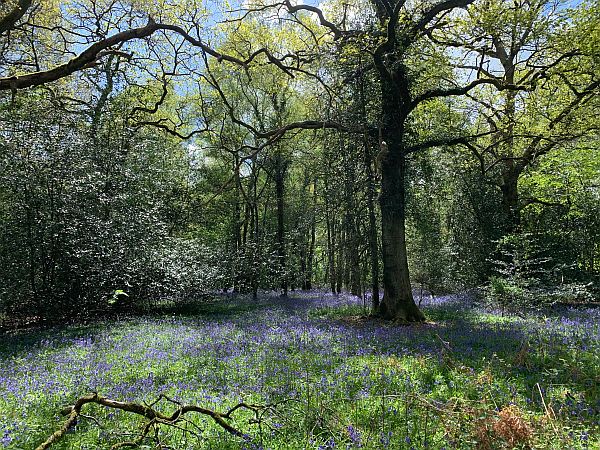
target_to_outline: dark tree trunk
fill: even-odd
[[[275,183],[276,187],[277,217],[277,251],[278,255],[281,284],[282,295],[286,297],[288,293],[287,268],[285,242],[285,231],[284,198],[284,184],[286,167],[281,154],[279,152],[276,157]]]
[[[365,139],[364,153],[365,151],[365,166],[367,177],[367,205],[369,221],[368,236],[369,250],[371,266],[372,312],[376,313],[379,307],[379,265],[377,231],[376,215],[375,208],[375,179],[372,168],[372,161],[371,150],[368,141]]]
[[[325,188],[325,210],[327,234],[327,256],[328,260],[327,269],[327,276],[332,294],[336,292],[336,282],[337,278],[336,274],[335,255],[335,249],[336,245],[335,238],[335,218],[332,210],[331,199],[331,194],[327,177],[324,178]]]
[[[345,203],[344,226],[344,235],[345,265],[344,284],[351,294],[357,296],[361,296],[361,279],[359,253],[359,234],[357,222],[357,203],[355,197],[354,186],[357,176],[354,155],[354,149],[349,146],[340,150],[347,152],[344,163],[344,197]]]
[[[344,265],[345,260],[343,256],[343,231],[341,225],[335,224],[333,229],[334,231],[334,235],[339,232],[339,236],[335,239],[338,244],[336,248],[335,244],[333,249],[337,249],[338,253],[337,257],[336,280],[336,286],[335,293],[340,294],[343,289],[343,282],[345,266]]]
[[[368,239],[370,263],[371,289],[372,294],[371,301],[371,309],[372,313],[377,313],[379,306],[379,259],[376,212],[375,208],[376,186],[376,175],[374,171],[372,149],[370,143],[369,136],[365,133],[363,146],[364,156],[364,166],[367,180],[366,191],[366,199],[368,215]],[[360,101],[361,114],[364,119],[366,125],[367,115],[367,111],[365,91],[365,81],[362,75],[358,78],[358,89]]]
[[[252,202],[251,207],[252,241],[252,268],[251,273],[252,279],[251,284],[253,299],[257,299],[258,289],[259,284],[261,263],[260,259],[261,255],[259,215],[259,201],[257,189],[259,177],[258,174],[258,170],[256,167],[256,160],[253,162],[251,195]]]
[[[327,273],[330,286],[331,292],[335,294],[336,292],[336,281],[335,258],[335,240],[332,220],[330,219],[329,214],[326,220],[327,228],[327,239],[328,243],[327,248],[328,263],[327,268],[328,268]]]
[[[313,188],[313,202],[311,222],[311,239],[310,243],[308,261],[307,284],[307,289],[312,289],[312,283],[314,268],[315,249],[316,239],[316,225],[318,196],[317,193],[317,178],[315,178]]]
[[[521,172],[519,168],[521,163],[514,160],[515,154],[514,148],[515,142],[514,130],[516,107],[516,92],[508,90],[505,94],[504,114],[507,120],[506,127],[501,133],[504,148],[502,152],[506,159],[503,163],[502,181],[500,186],[502,194],[502,203],[506,222],[505,226],[505,230],[508,234],[517,231],[520,227],[520,217],[518,183]],[[507,50],[501,40],[497,39],[494,42],[501,63],[504,69],[504,77],[507,83],[514,84],[515,80],[516,63],[515,58],[517,54]]]
[[[413,297],[409,274],[405,236],[405,157],[396,151],[394,156],[391,149],[388,156],[382,163],[382,185],[380,201],[382,220],[382,240],[384,273],[384,297],[379,309],[381,315],[386,318],[393,319],[399,319],[410,322],[424,321],[424,316],[415,303]]]
[[[406,242],[405,223],[406,217],[405,202],[406,157],[403,146],[404,128],[408,112],[405,105],[408,100],[408,82],[404,73],[399,69],[394,78],[382,80],[382,139],[380,153],[378,157],[381,168],[381,186],[380,203],[382,222],[382,241],[384,297],[379,308],[380,315],[389,319],[398,319],[410,322],[420,322],[426,319],[414,301],[410,282]]]
[[[305,270],[303,273],[303,289],[308,290],[312,289],[313,268],[316,237],[316,212],[318,196],[317,195],[317,179],[315,178],[313,182],[312,198],[311,221],[308,239],[309,239],[306,259]]]
[[[238,155],[235,155],[233,162],[233,167],[235,183],[235,194],[233,216],[233,237],[234,251],[235,255],[233,261],[234,266],[232,270],[232,285],[234,292],[238,292],[240,289],[240,276],[239,272],[240,260],[240,253],[242,246],[241,206],[241,184],[239,160]]]

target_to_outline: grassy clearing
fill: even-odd
[[[57,412],[85,393],[96,391],[109,398],[150,403],[161,393],[181,401],[224,411],[242,399],[255,403],[273,403],[288,399],[259,425],[247,423],[252,416],[242,413],[231,423],[252,436],[246,440],[229,436],[204,417],[196,416],[181,429],[162,429],[159,439],[173,448],[241,449],[246,448],[297,449],[301,448],[480,449],[506,448],[575,449],[600,449],[600,343],[600,313],[592,309],[512,318],[474,307],[465,300],[445,298],[426,303],[425,309],[432,323],[411,328],[362,319],[362,305],[350,298],[315,293],[285,300],[266,297],[257,302],[230,299],[215,308],[201,307],[194,316],[152,317],[4,336],[0,342],[0,449],[32,449],[63,421]],[[102,426],[84,418],[55,448],[62,449],[98,449],[133,438],[143,424],[137,417],[92,406],[85,413],[94,416]],[[170,413],[172,406],[162,403],[157,406]]]

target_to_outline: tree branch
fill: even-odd
[[[475,2],[475,0],[446,0],[432,6],[429,10],[422,14],[421,18],[416,22],[411,31],[411,35],[416,36],[419,32],[424,31],[428,24],[440,13],[461,7],[464,8]]]
[[[196,413],[208,416],[220,427],[230,434],[242,438],[246,434],[229,424],[225,419],[231,419],[234,412],[240,409],[250,410],[255,413],[269,409],[274,409],[276,405],[254,405],[241,402],[223,413],[195,405],[186,405],[171,399],[164,395],[160,395],[156,402],[148,406],[133,402],[122,402],[103,397],[96,393],[92,393],[79,398],[73,406],[65,408],[64,414],[68,414],[68,417],[61,427],[36,448],[36,450],[45,450],[62,438],[77,422],[78,418],[82,416],[81,411],[86,404],[94,403],[109,408],[125,411],[142,416],[150,420],[150,424],[158,423],[174,426],[178,421],[183,420],[184,415],[190,413]],[[179,407],[172,414],[168,415],[154,409],[154,405],[163,399]]]
[[[285,0],[283,3],[290,14],[292,14],[302,10],[311,12],[317,16],[321,25],[329,29],[333,33],[335,41],[345,36],[356,34],[356,32],[347,31],[343,30],[333,23],[327,20],[324,15],[321,9],[314,6],[303,4],[293,5],[290,0]]]
[[[218,51],[207,45],[199,39],[195,38],[178,25],[158,23],[151,19],[144,27],[134,28],[116,34],[93,44],[77,56],[66,63],[49,70],[8,77],[0,78],[0,90],[17,90],[36,86],[55,81],[92,66],[96,64],[98,59],[108,54],[116,53],[111,47],[121,44],[131,40],[145,38],[160,30],[167,31],[172,31],[180,35],[193,46],[201,49],[204,54],[212,56],[220,62],[226,61],[245,68],[261,55],[265,55],[269,62],[276,66],[289,76],[293,77],[292,72],[294,68],[286,65],[281,61],[290,58],[290,54],[278,59],[268,49],[262,48],[255,51],[244,60]]]
[[[450,88],[442,88],[430,90],[414,98],[409,109],[411,110],[415,109],[419,104],[425,101],[441,97],[458,96],[465,95],[478,86],[487,84],[492,85],[499,90],[508,90],[517,91],[530,90],[535,86],[531,85],[521,85],[506,83],[500,79],[496,78],[481,78],[473,81],[467,85]]]
[[[69,76],[75,72],[86,68],[95,63],[103,54],[103,52],[114,46],[130,40],[144,38],[149,36],[161,28],[160,24],[150,20],[146,26],[138,28],[134,28],[114,35],[93,44],[76,57],[66,63],[49,70],[10,77],[0,78],[0,90],[14,90],[27,88],[44,84]]]
[[[1,35],[13,29],[15,25],[25,14],[32,4],[33,0],[19,0],[17,4],[14,9],[10,11],[7,15],[0,19],[0,35]]]
[[[461,144],[469,147],[471,142],[479,138],[492,134],[496,132],[496,130],[491,130],[480,134],[465,136],[453,137],[455,138],[444,137],[421,142],[412,146],[407,147],[405,150],[405,154],[408,154],[427,149],[435,147],[457,145]]]

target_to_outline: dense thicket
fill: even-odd
[[[66,315],[75,309],[101,311],[111,308],[192,299],[223,289],[255,295],[264,289],[287,294],[289,290],[322,287],[369,297],[373,310],[389,317],[422,320],[409,287],[435,292],[486,286],[490,299],[518,304],[551,301],[592,300],[600,272],[600,167],[598,77],[599,10],[593,2],[575,5],[556,1],[454,1],[325,3],[322,8],[289,2],[245,4],[242,12],[227,12],[189,0],[178,4],[87,0],[75,2],[9,1],[0,6],[0,296],[0,317]]]

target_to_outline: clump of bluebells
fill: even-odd
[[[586,449],[599,447],[600,398],[596,369],[600,364],[600,311],[594,310],[559,309],[525,317],[511,317],[476,305],[465,297],[442,297],[424,301],[424,309],[433,322],[415,327],[397,326],[364,318],[361,300],[345,295],[336,296],[316,291],[285,299],[266,295],[255,301],[227,298],[193,316],[146,317],[79,328],[63,328],[7,336],[0,344],[0,449],[34,448],[65,420],[58,412],[81,395],[94,391],[116,400],[152,403],[161,392],[175,400],[224,411],[241,401],[258,404],[280,404],[256,423],[251,415],[240,414],[231,423],[248,434],[247,439],[232,437],[202,416],[190,416],[195,435],[183,429],[162,429],[161,440],[174,448],[255,449],[336,448],[348,449],[473,448],[484,441],[500,447],[513,438],[510,421],[500,422],[508,407],[530,432],[521,446]],[[92,406],[87,410],[104,428],[85,418],[54,448],[109,448],[126,434],[140,430],[141,418]],[[547,406],[555,413],[548,418]]]

